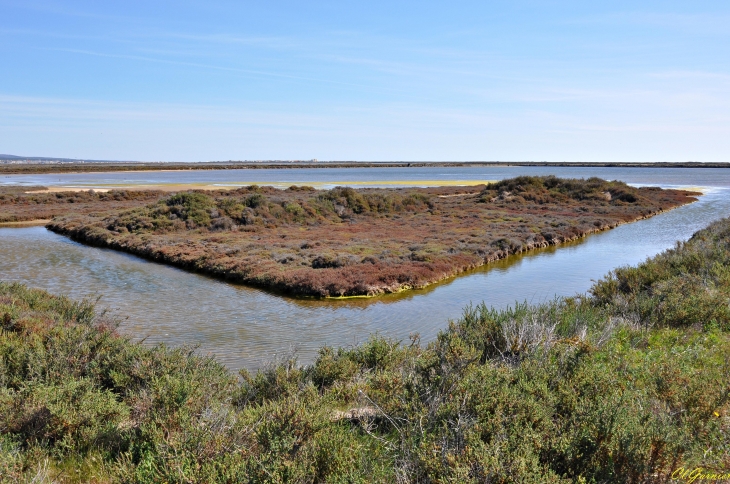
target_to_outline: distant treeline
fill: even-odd
[[[28,174],[51,173],[132,171],[248,169],[321,168],[380,168],[490,166],[537,166],[560,167],[611,167],[634,168],[730,168],[730,163],[690,162],[625,163],[559,162],[504,161],[427,162],[419,161],[372,162],[366,161],[275,162],[250,162],[246,161],[228,162],[192,162],[188,163],[174,162],[75,162],[71,161],[59,163],[4,163],[0,162],[0,174]]]

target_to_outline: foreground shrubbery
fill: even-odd
[[[314,364],[302,368],[292,361],[280,362],[255,374],[244,372],[237,377],[212,360],[195,356],[189,350],[141,346],[115,334],[113,324],[91,306],[13,284],[0,284],[0,472],[7,480],[131,482],[665,482],[679,469],[730,470],[730,348],[728,302],[730,295],[730,218],[699,232],[689,241],[637,267],[619,269],[596,284],[588,295],[532,306],[523,303],[504,311],[472,306],[431,344],[399,343],[376,337],[360,347],[344,349],[323,348]]]

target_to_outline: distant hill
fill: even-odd
[[[0,163],[118,163],[120,160],[100,160],[68,158],[50,157],[40,157],[22,156],[6,154],[0,154]],[[125,161],[126,164],[131,161]]]

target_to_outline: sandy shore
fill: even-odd
[[[37,226],[41,226],[45,225],[51,221],[50,219],[37,219],[33,220],[13,222],[4,222],[0,223],[0,227],[14,227]]]

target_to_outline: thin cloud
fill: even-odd
[[[339,81],[330,79],[314,78],[284,74],[274,72],[266,71],[253,70],[199,63],[158,58],[128,54],[113,54],[80,49],[62,48],[49,49],[50,50],[101,57],[135,60],[165,64],[177,65],[232,72],[254,76],[295,80],[300,80],[319,83],[325,83],[352,87],[369,88],[370,86]]]

